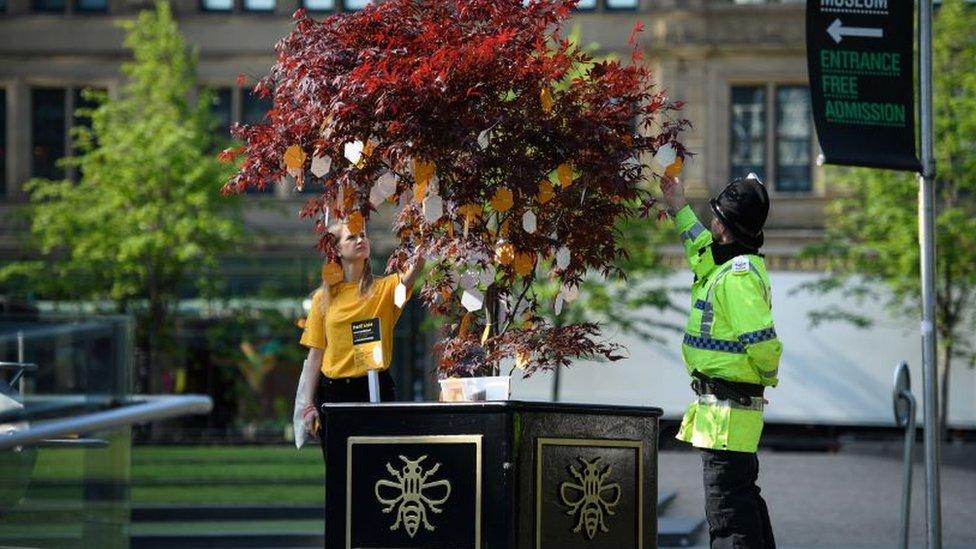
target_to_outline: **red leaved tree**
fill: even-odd
[[[572,299],[583,276],[591,269],[608,277],[624,275],[613,265],[623,252],[617,224],[656,210],[655,200],[641,183],[649,169],[640,162],[663,149],[685,155],[677,136],[689,123],[675,114],[682,106],[655,87],[635,45],[631,61],[594,61],[558,32],[577,0],[431,0],[388,0],[358,12],[317,21],[299,9],[294,30],[276,45],[277,63],[254,90],[275,100],[264,124],[235,127],[235,135],[245,146],[223,153],[228,160],[243,152],[241,171],[226,184],[225,192],[238,192],[292,175],[298,188],[313,179],[325,189],[305,205],[301,215],[314,219],[323,253],[334,259],[335,244],[324,230],[330,219],[345,219],[357,225],[386,200],[400,206],[394,227],[400,241],[386,268],[399,270],[417,249],[432,261],[420,297],[431,311],[451,319],[445,339],[438,345],[442,375],[468,375],[495,372],[501,360],[512,357],[525,374],[566,365],[580,356],[619,359],[619,346],[599,340],[599,327],[591,322],[556,327],[536,314],[540,307],[558,307]],[[554,303],[541,303],[532,286],[540,277],[556,280],[562,288]]]

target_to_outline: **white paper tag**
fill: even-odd
[[[522,224],[523,228],[527,233],[532,234],[536,232],[537,228],[537,219],[535,214],[531,210],[524,212],[522,219]]]
[[[489,146],[490,142],[490,130],[486,129],[479,133],[477,140],[479,147],[483,150]]]
[[[461,302],[463,307],[470,312],[475,312],[481,309],[483,305],[483,294],[476,289],[471,289],[469,290],[465,290],[462,294]]]
[[[344,157],[353,164],[357,164],[361,160],[364,147],[364,142],[356,140],[358,141],[346,143],[344,146]]]
[[[310,169],[312,174],[320,178],[327,174],[330,170],[332,161],[331,157],[325,156],[313,156]]]
[[[563,246],[557,251],[556,256],[556,262],[557,268],[562,269],[566,269],[570,262],[571,257],[569,247]]]
[[[672,144],[668,143],[658,149],[654,157],[654,162],[663,168],[666,168],[675,162],[677,152]]]
[[[395,289],[394,294],[394,303],[397,308],[402,308],[406,301],[407,295],[406,286],[402,283],[398,283]]]
[[[387,171],[383,175],[379,177],[376,183],[376,187],[383,193],[384,199],[393,195],[396,191],[397,178],[396,174],[391,171]]]
[[[427,222],[431,224],[436,223],[443,215],[443,202],[440,196],[436,194],[431,194],[423,201],[423,213]]]
[[[377,366],[382,367],[383,365],[383,352],[382,345],[377,345],[373,350],[373,357],[374,361]]]
[[[371,188],[369,197],[370,199],[370,203],[375,207],[379,206],[387,197],[383,196],[380,190],[378,185],[375,185]]]

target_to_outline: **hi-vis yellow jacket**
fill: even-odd
[[[771,311],[771,289],[763,258],[757,255],[741,255],[716,266],[711,249],[712,238],[710,232],[697,218],[691,208],[686,206],[678,212],[675,219],[689,263],[696,277],[692,289],[692,307],[687,323],[682,348],[682,355],[689,373],[696,371],[721,380],[775,386],[782,347],[775,333]],[[701,448],[749,452],[756,452],[763,425],[762,415],[764,400],[754,396],[750,406],[731,400],[722,400],[708,394],[699,396],[686,410],[677,438]]]

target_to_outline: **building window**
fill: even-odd
[[[344,11],[356,11],[360,10],[364,8],[369,4],[371,0],[343,0],[343,7]]]
[[[334,0],[303,0],[302,5],[307,10],[314,12],[332,12],[335,8],[335,4]]]
[[[6,12],[7,8],[7,0],[0,0],[0,13],[5,12]]]
[[[241,115],[240,119],[243,124],[259,124],[265,122],[266,115],[273,105],[272,99],[259,96],[249,89],[242,89],[242,94]],[[269,181],[264,190],[248,189],[248,193],[261,193],[270,194],[274,192],[275,182]]]
[[[75,11],[83,13],[104,13],[108,11],[108,4],[107,0],[75,0]]]
[[[576,8],[577,11],[592,11],[596,9],[597,4],[597,0],[580,0],[577,5]]]
[[[31,8],[33,12],[46,13],[60,13],[65,11],[66,7],[65,0],[32,0]]]
[[[258,124],[264,122],[267,112],[272,108],[273,104],[272,98],[259,96],[249,89],[244,89],[242,92],[242,106],[241,121],[245,124]]]
[[[771,182],[775,190],[785,192],[808,192],[812,190],[813,129],[809,91],[806,85],[762,85],[758,86],[732,86],[731,93],[730,147],[730,178],[739,178],[755,172],[766,183]]]
[[[811,191],[811,141],[812,129],[810,96],[807,86],[781,86],[776,89],[776,139],[775,150],[776,154],[775,187],[777,191]]]
[[[0,87],[0,198],[6,194],[6,164],[7,153],[6,146],[7,133],[6,114],[6,90]]]
[[[32,109],[32,176],[53,179],[64,179],[64,170],[56,162],[66,154],[66,109],[65,105],[66,95],[64,89],[36,88],[31,91]]]
[[[200,6],[203,11],[218,12],[229,12],[233,11],[234,4],[234,0],[201,0]]]
[[[765,182],[766,138],[766,86],[733,86],[731,96],[731,174],[732,178],[744,177],[751,172],[756,174]]]
[[[230,130],[232,123],[234,119],[232,105],[232,88],[228,87],[218,88],[213,90],[213,98],[210,110],[217,123],[215,130],[215,148],[220,148],[231,139]]]
[[[276,0],[243,0],[243,10],[246,12],[265,12],[269,13],[274,11],[275,8]]]

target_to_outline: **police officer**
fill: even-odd
[[[773,326],[770,282],[760,250],[764,240],[763,229],[770,205],[766,189],[754,174],[735,180],[709,202],[713,215],[710,231],[703,226],[685,200],[682,182],[665,176],[660,185],[670,212],[674,219],[694,276],[690,311],[682,346],[682,355],[698,398],[685,411],[677,438],[701,449],[707,517],[712,548],[757,548],[776,547],[767,508],[756,483],[758,475],[757,447],[763,426],[764,388],[777,385],[777,374],[782,348]]]

